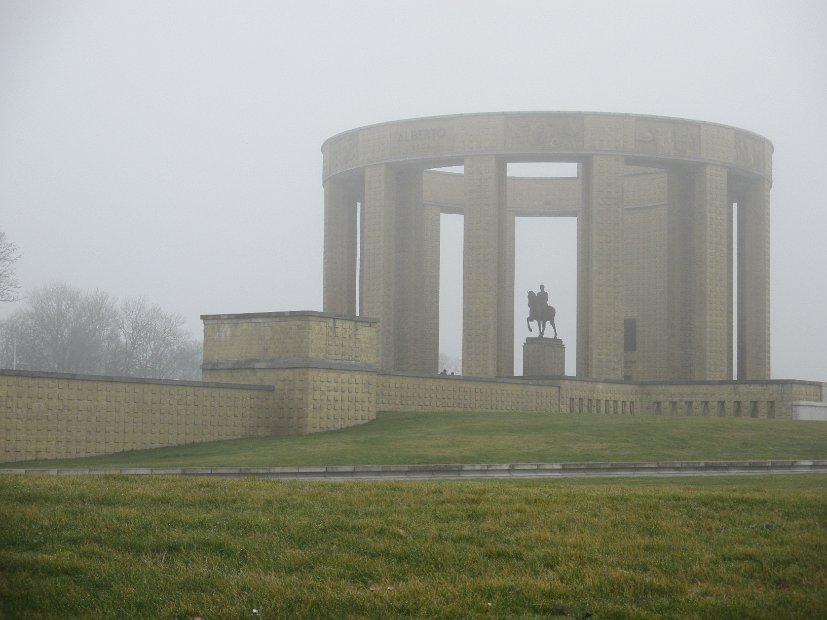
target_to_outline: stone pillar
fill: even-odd
[[[396,329],[395,310],[396,288],[396,250],[394,246],[396,226],[396,173],[389,165],[381,164],[365,168],[362,233],[361,282],[362,282],[360,315],[379,319],[378,330],[378,364],[380,369],[391,370],[395,368],[396,351],[394,335]]]
[[[424,208],[422,198],[422,169],[378,165],[366,168],[362,226],[361,315],[379,318],[379,364],[381,369],[429,373],[436,373],[438,364],[438,344],[439,212]]]
[[[731,262],[731,209],[728,200],[728,174],[726,168],[705,164],[695,171],[693,182],[694,203],[693,226],[693,274],[692,325],[694,330],[692,348],[692,378],[699,380],[719,380],[731,378],[731,328],[732,324],[731,301],[732,292],[729,277]]]
[[[692,325],[693,317],[692,300],[695,294],[693,287],[692,253],[693,247],[693,212],[694,200],[693,175],[685,168],[670,168],[667,172],[668,211],[667,216],[667,271],[666,284],[667,322],[666,344],[669,355],[669,368],[667,377],[677,379],[689,379],[692,375],[692,358],[691,354],[693,333]]]
[[[464,166],[465,200],[464,223],[463,286],[463,375],[488,376],[513,376],[513,289],[514,267],[514,231],[513,218],[506,210],[506,163],[494,156],[465,157]]]
[[[748,181],[738,203],[738,380],[770,379],[770,359],[770,182],[765,180]]]
[[[424,307],[423,316],[424,320],[423,335],[420,344],[421,349],[420,358],[422,362],[422,372],[439,372],[439,315],[440,307],[439,302],[440,280],[440,236],[441,212],[439,207],[430,205],[424,208],[424,228],[422,245],[424,249]]]
[[[439,222],[437,218],[435,235],[433,209],[426,209],[423,204],[422,169],[402,168],[396,172],[396,195],[395,252],[393,258],[396,262],[395,293],[395,346],[396,356],[394,368],[403,371],[433,373],[437,372],[438,358],[438,318]]]
[[[579,377],[623,379],[623,297],[624,293],[623,274],[623,257],[624,159],[620,156],[593,156],[585,163],[584,174],[583,207],[578,217],[578,284],[577,373]]]
[[[730,378],[731,360],[731,309],[729,275],[731,252],[729,219],[731,215],[727,197],[727,170],[718,166],[705,165],[696,168],[682,167],[668,170],[669,214],[667,260],[668,347],[671,353],[671,377],[683,379],[713,380]]]
[[[512,213],[506,213],[504,217],[504,235],[501,241],[502,245],[500,253],[499,275],[500,287],[498,298],[499,302],[499,325],[497,363],[497,376],[514,376],[514,310],[515,256],[516,216]],[[507,204],[507,197],[503,197],[503,207],[505,211]]]
[[[352,316],[356,314],[356,277],[357,253],[356,249],[357,195],[344,181],[329,178],[324,185],[324,246],[323,269],[323,308],[325,312]]]

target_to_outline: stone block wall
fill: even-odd
[[[565,346],[561,340],[556,338],[534,337],[527,337],[523,346],[523,376],[530,378],[546,378],[557,377],[565,375]]]
[[[823,421],[827,422],[827,402],[799,401],[793,402],[793,419],[797,420],[818,421]]]
[[[646,413],[657,415],[673,415],[772,418],[793,419],[793,402],[798,401],[821,401],[823,385],[815,382],[767,380],[745,382],[723,381],[672,383],[643,383],[639,388]]]
[[[376,367],[378,348],[377,320],[303,311],[203,316],[205,334],[203,374],[204,380],[275,386],[273,423],[276,434],[291,435],[337,429],[366,422],[376,417]]]
[[[375,319],[351,317],[310,311],[292,312],[280,312],[214,315],[205,315],[201,317],[204,323],[204,362],[209,363],[215,361],[289,359],[356,361],[372,364],[376,364],[377,334]]]
[[[559,389],[556,385],[540,382],[512,379],[489,379],[446,376],[418,376],[399,373],[380,373],[377,378],[376,397],[376,408],[381,411],[445,411],[556,412],[560,410]]]
[[[586,413],[617,415],[631,415],[646,413],[644,404],[642,400],[639,385],[617,381],[615,382],[565,379],[559,381],[560,389],[560,412],[577,414]]]
[[[0,463],[33,459],[68,458],[242,437],[270,435],[276,431],[273,422],[273,386],[240,386],[190,382],[167,381],[0,370]]]
[[[179,382],[0,370],[0,463],[32,459],[66,458],[250,436],[293,435],[338,429],[373,420],[377,411],[470,411],[634,415],[640,414],[777,418],[793,418],[797,402],[824,402],[823,383],[770,380],[740,381],[633,382],[569,378],[542,380],[449,376],[379,371],[373,362],[377,359],[376,321],[313,313],[271,313],[251,315],[225,315],[205,317],[205,382]]]
[[[204,370],[204,375],[212,381],[229,381],[274,386],[273,401],[273,434],[284,435],[293,435],[339,429],[373,420],[376,414],[376,373],[318,368],[284,368],[278,369],[256,368],[237,368],[233,369]]]

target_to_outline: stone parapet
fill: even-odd
[[[211,383],[163,381],[8,371],[0,371],[0,462],[86,456],[131,450],[252,436],[302,434],[337,429],[374,420],[377,411],[468,411],[556,413],[618,415],[713,416],[792,419],[805,405],[823,410],[823,384],[803,381],[718,381],[648,382],[602,381],[567,378],[544,380],[429,375],[344,369],[333,362],[328,365],[271,368],[239,365],[204,370]]]
[[[204,323],[204,363],[254,359],[295,358],[356,361],[371,364],[377,363],[377,319],[308,311],[293,312],[205,315],[201,317]]]
[[[381,411],[470,411],[513,412],[555,412],[560,410],[559,389],[556,385],[544,382],[515,379],[496,379],[450,376],[428,376],[384,372],[377,375],[376,407]]]
[[[0,370],[0,462],[35,459],[68,458],[225,439],[274,434],[278,427],[273,414],[275,389],[269,386],[185,382]]]
[[[275,386],[274,405],[275,434],[291,435],[338,429],[375,419],[375,380],[377,356],[377,320],[309,312],[260,314],[208,315],[203,317],[205,330],[203,376],[209,381],[256,384]]]

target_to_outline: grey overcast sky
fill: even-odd
[[[667,115],[733,125],[767,136],[775,145],[772,205],[773,377],[827,380],[827,235],[827,4],[822,0],[650,2],[540,1],[304,1],[0,0],[0,226],[25,254],[18,264],[18,278],[27,291],[58,279],[86,289],[99,288],[120,297],[142,296],[184,316],[193,332],[200,330],[199,314],[321,308],[323,221],[320,145],[327,137],[357,126],[427,115],[513,110],[576,110]],[[574,261],[570,222],[518,227],[517,291],[547,282],[572,363],[574,351]],[[458,355],[456,328],[449,318],[460,310],[451,300],[443,305],[446,354]],[[446,281],[462,256],[447,252]],[[460,227],[444,216],[447,240]],[[0,313],[8,315],[20,304],[3,304]],[[550,246],[562,254],[549,264]]]

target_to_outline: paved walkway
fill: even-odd
[[[619,477],[741,475],[804,473],[827,473],[827,460],[769,460],[765,461],[697,461],[609,463],[605,462],[500,464],[431,464],[409,465],[357,465],[306,467],[218,467],[67,469],[36,469],[14,468],[0,469],[0,474],[38,475],[130,475],[203,476],[212,477],[329,480],[372,480],[516,478]]]

